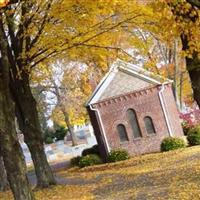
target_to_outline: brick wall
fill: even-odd
[[[113,98],[109,98],[93,105],[93,106],[99,110],[105,130],[108,142],[111,149],[122,148],[128,150],[129,153],[133,155],[146,153],[160,151],[160,144],[163,139],[164,138],[169,136],[169,132],[168,130],[158,94],[161,86],[156,86],[143,90],[126,94],[122,96],[117,96]],[[164,95],[168,110],[168,114],[170,114],[172,128],[174,135],[178,137],[183,135],[182,129],[180,125],[178,114],[171,87],[170,83],[166,88]],[[132,130],[127,117],[126,112],[130,108],[135,110],[138,120],[140,128],[142,133],[142,137],[137,139],[133,138]],[[130,141],[124,142],[120,142],[116,127],[116,126],[121,123],[125,125],[129,140]],[[143,120],[145,116],[149,116],[152,118],[155,128],[156,134],[148,135],[146,131],[144,122]],[[94,118],[95,116],[90,115],[94,130],[97,129],[97,123],[93,123],[95,119]],[[99,129],[96,133],[98,138],[101,132]],[[89,113],[91,112],[89,108]]]

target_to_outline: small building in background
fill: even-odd
[[[183,133],[179,117],[178,111],[173,94],[172,87],[172,81],[153,74],[135,65],[119,60],[117,60],[99,84],[95,90],[87,103],[87,108],[95,134],[102,156],[105,157],[111,150],[118,149],[125,149],[132,155],[142,154],[152,152],[160,151],[160,145],[162,140],[166,137],[182,137]]]

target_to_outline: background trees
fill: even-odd
[[[189,1],[183,1],[178,4],[169,3],[171,4],[169,4],[175,17],[176,22],[178,27],[180,31],[180,35],[182,43],[182,48],[185,53],[186,64],[189,75],[191,80],[193,91],[194,98],[199,106],[200,106],[200,75],[199,71],[200,65],[200,47],[199,43],[200,39],[200,32],[199,28],[200,24],[200,20],[199,16],[200,12],[200,2],[198,1],[193,1],[187,0]]]
[[[166,42],[170,39],[169,37],[170,35],[177,38],[181,43],[182,51],[179,51],[180,57],[185,58],[186,70],[188,73],[191,81],[193,92],[193,96],[199,106],[199,76],[198,72],[199,64],[199,42],[200,37],[199,22],[200,22],[199,17],[199,11],[200,13],[199,5],[199,1],[181,0],[182,1],[171,0],[169,1],[157,1],[153,3],[153,8],[160,18],[160,22],[159,26],[163,28],[162,32],[165,37],[164,41]]]
[[[141,5],[129,0],[120,1],[116,0],[108,1],[90,0],[84,1],[42,0],[14,1],[5,1],[0,6],[4,6],[1,10],[1,23],[0,46],[1,52],[0,79],[0,124],[2,153],[8,174],[8,178],[11,185],[13,164],[6,158],[11,156],[13,163],[15,160],[19,179],[15,179],[11,186],[16,196],[23,198],[25,194],[31,200],[32,195],[28,186],[23,165],[24,161],[20,153],[20,149],[15,134],[14,116],[17,116],[20,128],[24,134],[26,142],[30,150],[38,179],[38,186],[45,187],[55,183],[55,179],[47,162],[43,146],[42,132],[36,103],[32,90],[34,83],[33,70],[39,72],[43,71],[51,82],[49,90],[57,96],[57,109],[64,113],[65,121],[73,137],[72,119],[84,114],[80,108],[90,92],[90,81],[99,79],[108,69],[109,64],[118,57],[137,64],[142,65],[156,73],[164,74],[169,77],[174,79],[174,86],[175,96],[183,97],[183,82],[190,83],[185,70],[188,71],[192,84],[195,99],[200,105],[199,92],[200,88],[199,60],[199,2],[191,0],[172,1],[156,1],[149,5]],[[64,66],[62,80],[58,85],[49,72],[52,64],[63,59],[68,63],[76,63],[83,67],[73,71]],[[186,57],[186,69],[181,57]],[[23,190],[14,186],[26,185]],[[15,148],[17,157],[13,158]],[[179,52],[182,47],[183,52]],[[83,71],[85,65],[87,69]]]

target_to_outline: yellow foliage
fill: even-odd
[[[119,162],[88,167],[80,169],[78,168],[73,168],[57,173],[64,178],[66,178],[67,184],[53,187],[49,189],[35,190],[36,200],[78,200],[107,199],[111,200],[126,199],[139,199],[158,200],[200,200],[200,184],[199,186],[200,164],[199,156],[200,152],[200,147],[196,146],[169,152],[149,154],[140,156],[136,156],[126,161]],[[11,200],[13,199],[10,192],[0,193],[0,200]]]
[[[0,0],[0,8],[3,7],[5,7],[9,2],[9,0]]]
[[[185,56],[192,57],[193,53],[196,52],[200,52],[200,45],[198,41],[200,40],[200,17],[199,19],[200,10],[193,7],[191,5],[187,0],[180,0],[182,1],[173,0],[165,1],[161,0],[157,0],[152,4],[156,13],[155,14],[160,18],[159,27],[161,27],[160,33],[165,41],[170,41],[170,38],[176,37],[180,37],[181,35],[185,35],[189,41],[187,50],[185,52]]]
[[[54,121],[58,124],[66,127],[65,118],[63,111],[68,115],[71,125],[79,125],[84,124],[87,120],[88,119],[86,110],[84,105],[87,99],[87,95],[91,93],[91,89],[89,85],[87,84],[88,82],[87,78],[82,71],[78,65],[79,64],[76,64],[71,67],[65,68],[64,71],[63,79],[61,83],[61,89],[57,88],[58,91],[55,93],[60,92],[57,95],[58,100],[58,104],[57,105],[53,111],[52,116],[53,121]]]

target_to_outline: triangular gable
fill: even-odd
[[[99,84],[95,90],[86,105],[90,105],[104,99],[122,94],[136,90],[143,89],[147,87],[155,85],[160,84],[166,80],[162,77],[153,75],[152,73],[142,68],[132,64],[119,60],[117,60],[112,66],[110,70],[105,76]],[[167,82],[171,82],[171,80],[167,79]]]
[[[118,96],[124,94],[134,91],[137,91],[154,85],[156,85],[152,83],[132,75],[126,72],[119,70],[115,75],[115,76],[109,84],[109,85],[102,93],[99,99],[100,101],[114,96]]]

